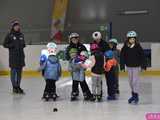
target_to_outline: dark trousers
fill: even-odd
[[[54,93],[52,94],[56,93],[56,80],[47,79],[46,81],[46,85],[44,91],[44,93],[50,93],[48,94]]]
[[[14,87],[20,87],[22,75],[22,68],[11,68],[10,75],[13,88]]]
[[[79,83],[80,85],[84,96],[91,96],[91,93],[89,88],[85,80],[80,82],[80,81],[73,80],[72,87],[72,93],[80,94],[79,93]]]
[[[115,88],[116,92],[119,91],[119,66],[117,65],[115,69],[115,76],[116,74],[115,81]]]
[[[108,96],[115,96],[116,91],[115,87],[116,83],[116,77],[115,72],[116,71],[112,70],[109,72],[105,72],[106,83],[107,85]]]

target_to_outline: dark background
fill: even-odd
[[[160,0],[69,0],[68,11],[67,9],[65,28],[64,37],[64,41],[67,41],[67,37],[69,33],[74,31],[80,33],[81,37],[84,42],[89,42],[91,39],[91,33],[96,30],[100,31],[100,26],[105,26],[112,22],[112,31],[113,37],[117,37],[120,42],[124,41],[127,30],[136,30],[139,36],[139,40],[143,42],[160,42],[159,36],[160,34],[159,28],[160,24],[160,17],[159,13],[160,9],[159,4],[160,6]],[[48,40],[49,38],[51,22],[51,15],[53,4],[53,0],[0,0],[0,44],[3,40],[5,35],[9,28],[9,21],[14,18],[19,18],[22,24],[23,30],[25,34],[26,42],[29,44],[39,44],[44,42]],[[120,11],[126,11],[129,10],[148,10],[149,14],[131,15],[119,15]],[[103,31],[103,37],[105,38],[106,31]]]

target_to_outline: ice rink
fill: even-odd
[[[41,99],[45,83],[42,77],[37,77],[33,78],[29,77],[25,77],[22,82],[22,86],[27,94],[25,95],[18,95],[12,94],[11,89],[11,85],[10,81],[8,77],[0,77],[0,120],[66,120],[106,120],[145,120],[145,114],[152,112],[160,112],[160,102],[159,104],[160,96],[160,89],[159,84],[160,86],[160,80],[159,82],[160,77],[141,77],[140,101],[139,105],[128,105],[127,100],[130,95],[130,91],[128,83],[127,77],[120,77],[120,95],[119,100],[115,101],[106,101],[106,84],[104,79],[103,83],[104,93],[103,102],[97,103],[99,102],[84,102],[83,100],[82,93],[80,96],[79,101],[73,102],[70,101],[71,83],[70,78],[63,78],[57,82],[57,92],[60,97],[56,102],[51,101],[47,102],[42,101]],[[87,82],[91,85],[90,77],[87,77]],[[58,108],[58,112],[53,112],[53,108]]]

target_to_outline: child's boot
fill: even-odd
[[[134,100],[134,92],[131,93],[132,96],[128,99],[128,103],[131,104]]]
[[[45,101],[49,101],[50,97],[49,93],[48,92],[44,98]]]
[[[44,98],[46,97],[48,93],[46,92],[44,92],[42,98],[42,99],[46,99]]]
[[[15,94],[19,93],[18,92],[18,88],[17,87],[13,87],[12,93],[13,92]]]
[[[73,101],[77,100],[77,93],[76,92],[72,92],[71,95],[71,101]]]
[[[57,97],[56,93],[51,93],[50,96],[51,99],[53,99],[53,101],[56,101]]]
[[[128,103],[130,104],[134,103],[132,104],[138,104],[139,100],[139,96],[138,93],[136,93],[132,92],[132,96],[133,97],[129,98]]]
[[[102,96],[101,95],[97,95],[97,101],[100,102],[102,101]]]
[[[93,94],[89,95],[89,100],[94,102],[96,99],[96,95],[91,95]]]
[[[19,87],[17,87],[17,90],[19,94],[25,94],[24,90]]]
[[[134,104],[138,104],[139,100],[139,96],[138,93],[134,93]]]
[[[107,99],[109,101],[116,100],[116,99],[115,95],[111,95],[113,96],[108,96]]]

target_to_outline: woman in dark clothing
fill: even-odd
[[[25,63],[24,58],[25,60],[24,50],[23,50],[25,46],[24,35],[21,33],[20,26],[19,22],[16,20],[15,20],[11,22],[12,26],[12,27],[10,32],[6,35],[3,45],[4,47],[9,49],[9,66],[11,69],[10,73],[11,77],[11,80],[13,88],[13,93],[18,93],[22,94],[24,93],[23,88],[22,90],[20,86],[22,74],[22,70],[25,65]]]

